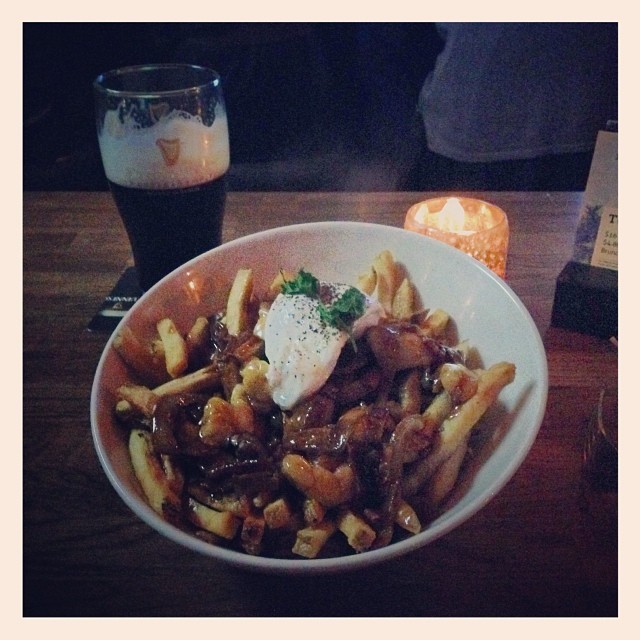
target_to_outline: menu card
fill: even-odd
[[[618,262],[618,133],[611,131],[601,131],[598,136],[586,188],[576,235],[574,254],[575,261],[593,266],[617,270]]]
[[[617,337],[618,322],[618,136],[616,123],[608,123],[607,130],[599,131],[585,191],[576,233],[572,259],[564,268],[557,280],[552,317],[552,325],[607,338]]]

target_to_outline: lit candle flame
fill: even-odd
[[[466,228],[466,213],[459,199],[451,197],[447,199],[444,205],[440,211],[431,212],[426,204],[421,205],[415,215],[416,220],[422,224],[444,231],[462,234],[472,233],[472,231]]]
[[[465,225],[466,216],[463,206],[457,198],[448,198],[442,210],[434,215],[438,218],[438,226],[441,230],[459,233],[466,230]]]

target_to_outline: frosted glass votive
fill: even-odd
[[[446,243],[464,252],[483,263],[501,277],[505,278],[509,236],[509,224],[505,212],[497,206],[478,199],[463,197],[439,197],[416,203],[407,211],[404,228],[414,231]]]

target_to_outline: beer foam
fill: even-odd
[[[105,173],[110,181],[124,187],[151,189],[166,189],[190,187],[211,181],[224,175],[228,169],[230,161],[227,118],[224,112],[217,113],[212,126],[208,127],[202,123],[201,119],[182,112],[173,112],[164,116],[151,126],[143,128],[125,120],[123,124],[115,111],[108,111],[105,117],[104,125],[98,136]],[[167,147],[180,150],[176,153],[167,154]]]

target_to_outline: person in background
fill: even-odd
[[[617,23],[438,23],[437,28],[444,41],[444,46],[420,91],[418,108],[421,124],[422,150],[416,177],[418,189],[517,190],[584,190],[597,134],[611,120],[617,120]]]

